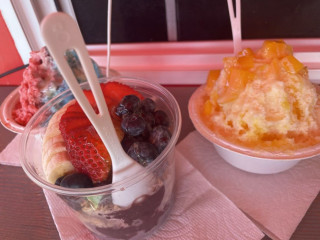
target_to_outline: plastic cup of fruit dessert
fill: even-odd
[[[110,79],[101,79],[102,82],[111,81],[116,81],[130,86],[139,92],[146,98],[151,98],[156,103],[157,107],[165,112],[170,120],[170,124],[169,129],[171,133],[170,141],[157,158],[143,169],[143,173],[131,176],[121,181],[107,185],[88,188],[66,188],[53,184],[49,183],[46,179],[42,166],[42,158],[41,145],[49,120],[60,108],[67,103],[66,99],[73,98],[70,91],[64,92],[44,105],[34,116],[27,125],[25,130],[22,135],[20,149],[22,167],[30,179],[39,186],[45,189],[53,192],[65,201],[66,205],[75,211],[82,223],[96,235],[99,239],[142,239],[156,229],[164,222],[168,215],[173,201],[174,192],[175,170],[174,148],[181,130],[181,115],[179,107],[175,99],[166,89],[159,85],[138,79],[122,77],[115,77]],[[125,207],[116,206],[112,201],[112,194],[116,191],[125,191],[138,182],[151,177],[153,178],[152,193],[141,197],[133,202],[131,206]],[[90,86],[86,83],[81,86],[87,90]]]
[[[237,168],[247,172],[259,174],[271,174],[283,172],[293,167],[301,161],[311,158],[320,154],[320,144],[313,146],[295,150],[294,152],[280,152],[282,151],[275,152],[253,149],[237,145],[229,141],[210,129],[201,117],[200,108],[203,104],[203,100],[205,96],[205,86],[203,85],[198,88],[192,95],[189,101],[188,109],[191,120],[197,131],[205,138],[212,143],[218,154],[228,163]]]

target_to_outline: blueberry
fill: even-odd
[[[127,115],[122,119],[121,126],[124,132],[132,136],[137,136],[144,132],[146,127],[146,123],[144,119],[138,114],[136,113],[131,114]]]
[[[128,150],[130,147],[135,141],[134,137],[131,136],[126,134],[123,138],[121,142],[122,147],[126,153],[127,151],[128,153]]]
[[[146,128],[145,131],[139,135],[137,136],[133,136],[126,134],[125,135],[122,140],[121,143],[122,147],[126,153],[127,153],[129,149],[134,142],[137,142],[148,141],[150,133],[149,133]]]
[[[124,97],[123,98],[119,105],[116,109],[116,114],[119,116],[121,116],[128,113],[132,113],[139,109],[140,105],[140,99],[135,95],[128,95]]]
[[[148,127],[150,127],[149,130],[155,126],[155,118],[153,113],[149,112],[141,112],[140,116],[141,114],[141,116],[145,121]]]
[[[128,112],[126,108],[125,107],[125,106],[119,104],[115,109],[115,113],[116,115],[121,117],[122,116],[126,114],[128,114]]]
[[[95,183],[94,186],[94,187],[98,187],[107,185],[112,183],[112,174],[109,174],[107,179],[104,181]]]
[[[141,141],[148,141],[148,140],[150,136],[150,130],[153,128],[150,128],[147,124],[146,127],[144,131],[139,135],[134,138],[139,138],[136,140]]]
[[[154,112],[156,107],[156,106],[155,102],[151,99],[150,98],[146,98],[142,100],[141,103],[141,110],[144,112]]]
[[[167,115],[164,111],[160,110],[158,110],[154,112],[155,125],[158,126],[158,125],[169,126],[169,119]]]
[[[160,154],[165,147],[166,147],[170,140],[171,136],[171,134],[167,127],[160,125],[153,128],[150,134],[149,141],[156,146],[159,152]]]
[[[152,144],[148,142],[134,142],[131,146],[128,151],[128,155],[130,156],[138,162],[143,166],[147,166],[150,163],[158,156],[158,152],[156,147]]]
[[[60,177],[55,181],[55,185],[56,185],[60,186],[62,179],[66,176],[62,176]]]
[[[91,178],[85,174],[81,173],[74,173],[67,175],[61,180],[60,185],[60,186],[68,188],[89,188],[93,187],[93,184]]]

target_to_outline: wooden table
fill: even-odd
[[[6,166],[0,164],[0,240],[55,240],[60,238],[53,221],[41,188],[31,182],[20,167]],[[302,221],[297,228],[291,239],[294,240],[313,240],[320,239],[320,193],[310,207]],[[167,88],[174,94],[180,105],[183,118],[183,122],[180,140],[184,138],[190,131],[194,130],[193,126],[188,116],[187,107],[188,100],[195,87],[191,86],[171,86]],[[13,139],[15,135],[1,126],[0,127],[0,151],[2,151],[9,142]],[[0,87],[0,101],[1,103],[4,99],[15,87]],[[265,236],[264,240],[269,238]]]

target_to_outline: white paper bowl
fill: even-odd
[[[267,174],[278,173],[289,169],[302,160],[311,158],[320,154],[320,144],[310,147],[297,150],[291,153],[285,152],[286,153],[278,152],[269,152],[262,150],[256,150],[236,145],[220,137],[214,132],[207,127],[200,117],[200,106],[203,105],[205,93],[205,86],[203,85],[196,90],[190,98],[188,108],[190,117],[197,131],[204,137],[211,142],[212,142],[219,155],[227,162],[235,167],[248,172],[260,174]]]

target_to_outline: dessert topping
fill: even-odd
[[[76,103],[68,107],[68,108],[61,118],[59,125],[60,130],[66,144],[67,151],[70,157],[70,159],[77,172],[85,174],[90,177],[94,184],[98,184],[105,181],[110,178],[112,165],[110,156],[100,137],[83,111],[78,103]],[[125,95],[135,94],[142,98],[141,94],[137,92],[133,89],[125,85],[115,82],[111,82],[106,84],[101,84],[106,102],[110,111],[113,111],[115,107]],[[89,101],[97,113],[98,110],[94,100],[92,92],[85,90],[84,92]],[[120,123],[118,118],[113,118],[113,122],[120,140],[123,137],[123,133],[120,128]]]

